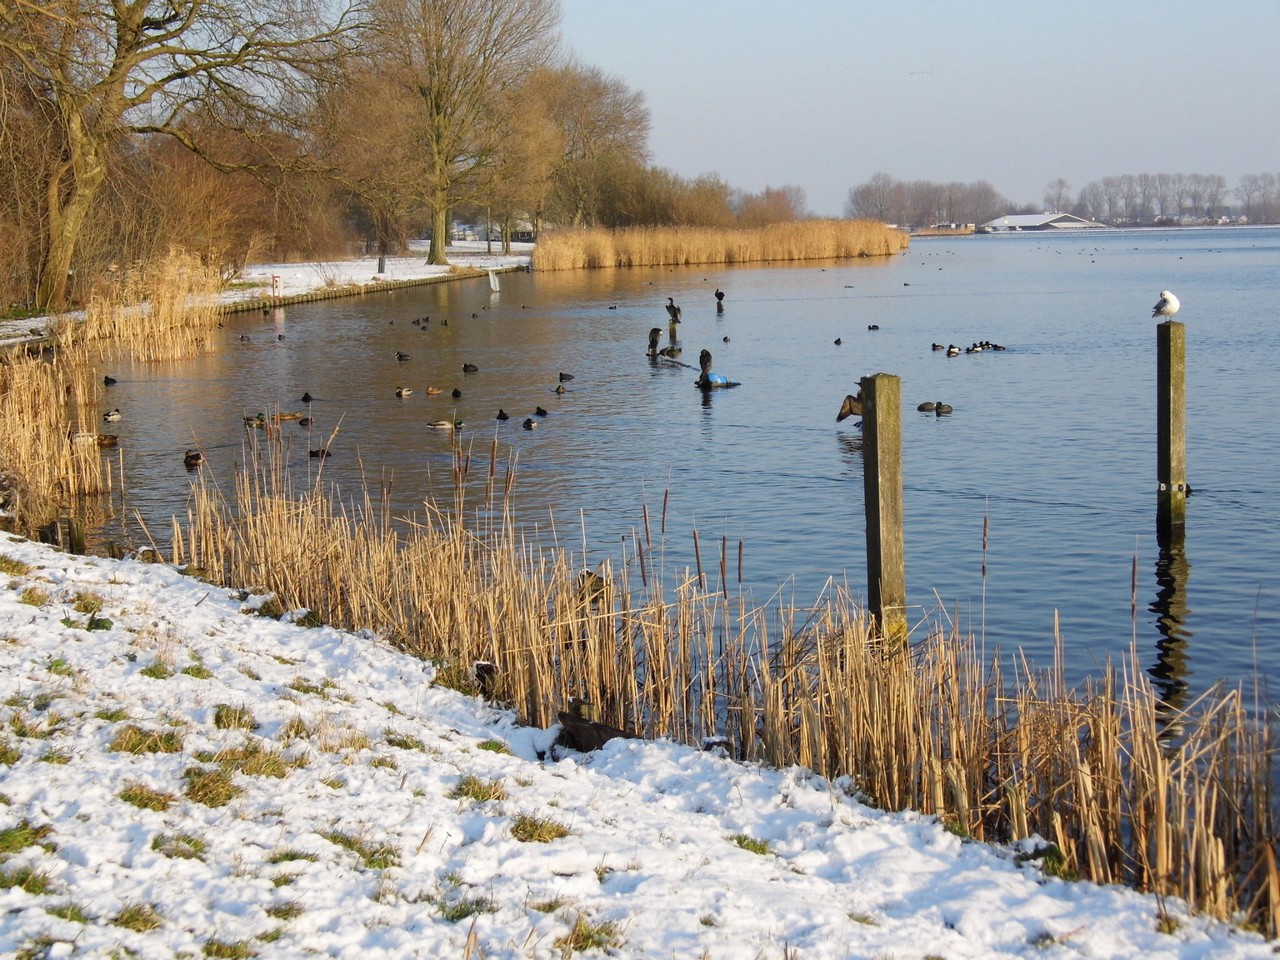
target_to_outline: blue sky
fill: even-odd
[[[652,117],[651,162],[687,177],[715,171],[732,186],[755,192],[767,186],[800,185],[818,214],[839,215],[849,189],[881,170],[899,179],[972,182],[983,178],[1013,201],[1040,204],[1046,182],[1062,176],[1076,194],[1088,181],[1112,174],[1169,172],[1221,174],[1233,189],[1242,173],[1280,172],[1280,4],[1272,0],[1209,3],[1178,0],[1053,3],[794,0],[790,3],[717,0],[562,0],[562,37],[579,58],[643,92]]]

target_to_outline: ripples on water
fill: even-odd
[[[738,540],[745,541],[744,587],[757,602],[774,595],[809,603],[831,577],[865,594],[861,438],[852,421],[834,422],[841,400],[864,375],[882,371],[901,376],[908,589],[917,616],[951,616],[1005,650],[1022,647],[1036,663],[1050,663],[1056,609],[1073,680],[1125,655],[1134,636],[1129,584],[1135,551],[1139,566],[1137,641],[1143,664],[1198,692],[1217,679],[1274,673],[1280,536],[1273,379],[1280,230],[1224,229],[916,240],[907,253],[883,262],[504,275],[498,296],[480,280],[231,318],[218,352],[186,363],[119,370],[108,400],[127,414],[117,431],[127,449],[130,503],[156,531],[184,507],[189,488],[181,451],[199,443],[213,475],[226,485],[241,454],[242,415],[301,408],[302,393],[313,393],[314,433],[286,424],[299,476],[316,468],[306,455],[340,425],[324,475],[354,495],[363,470],[375,482],[392,473],[394,502],[405,512],[450,490],[450,436],[424,424],[456,415],[465,421],[461,439],[483,464],[495,432],[503,455],[518,457],[517,517],[575,547],[585,524],[589,564],[619,555],[619,540],[641,527],[641,504],[648,504],[656,537],[664,491],[671,491],[665,555],[668,571],[693,564],[691,529],[697,525],[709,573],[726,537],[734,582]],[[1155,331],[1150,308],[1163,288],[1178,294],[1187,328],[1188,472],[1196,492],[1187,505],[1186,567],[1174,581],[1182,640],[1160,666],[1155,521]],[[667,344],[666,296],[683,305],[682,360],[695,367],[702,347],[743,386],[704,397],[692,386],[696,371],[646,359],[647,331],[658,325]],[[985,338],[1009,349],[948,359],[930,343],[966,345]],[[925,400],[945,400],[956,408],[946,419],[914,411]],[[986,582],[981,575],[983,515],[991,523]],[[538,405],[550,412],[533,432],[520,427]],[[562,396],[553,393],[561,370],[575,375]],[[726,290],[725,311],[717,315],[713,290]]]

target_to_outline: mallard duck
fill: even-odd
[[[440,394],[443,389],[436,386],[428,386],[425,391],[426,394],[431,396]]]
[[[271,419],[276,422],[291,421],[302,419],[302,413],[299,411],[291,412],[279,412],[273,415]]]
[[[1159,300],[1153,308],[1152,317],[1160,316],[1171,317],[1178,312],[1180,305],[1179,299],[1170,292],[1166,291],[1161,291]]]
[[[432,429],[443,430],[453,430],[461,428],[463,424],[459,418],[452,420],[439,420],[431,422],[427,425]]]
[[[401,398],[410,396],[413,392],[412,388],[398,387],[395,392],[396,396]]]
[[[562,395],[567,391],[563,384],[558,384],[554,390],[557,395]]]
[[[106,422],[117,422],[123,419],[121,412],[117,407],[103,414],[103,420]]]
[[[118,444],[118,435],[100,434],[96,436],[96,443],[101,448],[115,448]]]

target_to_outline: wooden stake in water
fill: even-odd
[[[893,642],[905,642],[907,636],[901,440],[901,394],[900,377],[880,373],[862,378],[864,479],[868,583],[868,606],[884,637]]]
[[[1169,319],[1157,325],[1157,434],[1158,530],[1170,537],[1185,524],[1185,500],[1189,489],[1186,478],[1185,409],[1185,325]]]

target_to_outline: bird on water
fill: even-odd
[[[1180,303],[1176,296],[1167,290],[1160,293],[1160,298],[1153,308],[1152,317],[1162,316],[1165,317],[1171,317],[1177,313],[1180,307]]]

